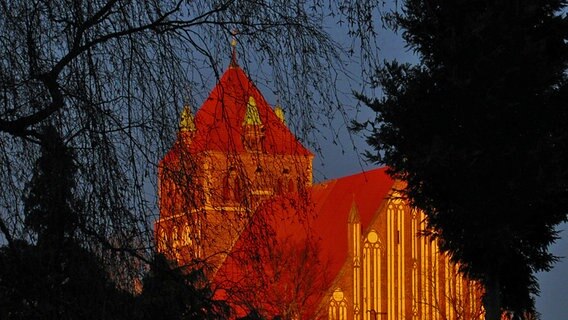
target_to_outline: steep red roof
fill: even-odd
[[[316,218],[314,222],[314,230],[321,240],[321,256],[328,259],[328,270],[335,278],[346,260],[348,253],[348,221],[351,208],[354,202],[358,210],[362,232],[365,232],[382,203],[386,200],[394,182],[386,173],[387,168],[384,167],[321,183],[314,186],[312,192],[312,200],[315,204]]]
[[[308,252],[303,252],[313,264],[311,271],[306,265],[299,273],[288,261],[278,261],[289,268],[283,271],[276,269],[272,266],[263,267],[258,265],[258,261],[267,261],[272,265],[275,248],[265,248],[267,257],[262,256],[263,252],[259,247],[258,239],[265,240],[266,235],[259,237],[259,233],[266,232],[266,229],[253,230],[245,230],[234,247],[235,254],[229,256],[215,278],[223,288],[228,283],[239,283],[244,285],[248,282],[259,284],[260,280],[250,278],[255,271],[262,268],[283,277],[277,284],[263,285],[253,290],[256,297],[284,294],[289,284],[304,285],[296,278],[301,274],[305,274],[312,278],[306,290],[313,290],[305,300],[304,313],[301,318],[311,318],[323,296],[339,273],[348,256],[348,221],[351,208],[354,202],[358,208],[361,227],[363,232],[368,228],[379,208],[387,197],[395,182],[386,174],[386,168],[380,168],[350,176],[328,181],[314,186],[308,194],[308,203],[302,204],[302,200],[296,195],[282,196],[268,201],[256,214],[251,226],[261,228],[266,228],[266,222],[279,247],[285,245],[288,251],[302,252],[308,243]],[[251,253],[257,264],[246,261]],[[283,259],[277,255],[277,259]],[[271,292],[260,292],[264,290]]]
[[[216,151],[236,153],[246,151],[243,141],[245,132],[243,124],[250,96],[254,98],[262,126],[263,136],[261,150],[269,154],[311,155],[309,151],[300,143],[287,127],[277,116],[256,87],[241,68],[236,65],[227,69],[217,84],[196,114],[194,119],[196,130],[189,146],[178,142],[163,159],[168,162],[168,158],[176,158],[177,148],[188,148],[189,153],[197,153],[203,151]]]

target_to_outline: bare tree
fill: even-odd
[[[88,1],[11,1],[1,0],[0,5],[0,164],[0,178],[3,188],[0,198],[0,229],[5,241],[20,238],[36,241],[24,226],[22,197],[41,143],[39,129],[50,124],[61,132],[67,145],[74,149],[78,171],[75,196],[83,201],[84,223],[78,235],[84,245],[98,253],[122,278],[117,280],[129,287],[133,276],[141,270],[140,259],[145,260],[149,249],[153,246],[151,223],[155,216],[154,186],[157,160],[170,145],[175,134],[179,108],[185,102],[195,105],[202,95],[203,85],[213,76],[204,69],[214,69],[213,77],[218,77],[230,50],[229,41],[233,30],[238,30],[238,41],[241,48],[239,60],[246,65],[266,64],[268,72],[259,74],[263,81],[271,81],[283,104],[290,106],[290,126],[304,138],[313,133],[314,123],[322,120],[321,115],[337,111],[334,81],[342,70],[343,49],[322,30],[324,16],[337,15],[339,22],[345,20],[351,33],[360,39],[364,50],[363,61],[370,61],[374,23],[369,15],[378,4],[374,2],[356,1],[351,3],[288,1],[261,2],[228,0],[214,1],[153,0],[141,1],[108,0]]]
[[[310,227],[314,218],[309,203],[309,197],[290,196],[277,199],[260,208],[250,221],[221,268],[214,277],[214,286],[227,297],[236,311],[269,319],[276,317],[283,319],[312,319],[318,316],[322,293],[327,291],[331,279],[327,273],[328,261],[321,254],[319,239]]]
[[[453,319],[460,320],[480,320],[484,319],[485,313],[482,303],[480,300],[483,290],[483,286],[477,281],[468,279],[459,272],[459,267],[452,263],[446,255],[442,254],[436,259],[432,260],[431,264],[437,264],[436,268],[431,265],[423,271],[422,269],[420,294],[413,298],[417,309],[416,312],[420,312],[422,317],[431,317],[436,319],[447,320]],[[431,311],[431,315],[426,313]]]

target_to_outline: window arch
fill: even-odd
[[[161,252],[165,251],[165,250],[167,246],[168,239],[167,234],[164,229],[165,228],[160,227],[158,233],[158,239],[157,243],[158,245],[158,251]]]
[[[234,168],[230,168],[223,180],[223,201],[241,201],[242,189],[242,183],[238,173]]]
[[[332,294],[329,302],[329,306],[328,310],[329,314],[329,320],[347,320],[347,301],[342,290],[340,288],[336,288]]]
[[[363,303],[364,301],[363,310],[381,310],[381,289],[380,285],[381,265],[381,245],[379,235],[375,230],[370,230],[367,234],[364,240],[363,249]],[[363,315],[364,319],[368,320],[372,320],[371,314],[366,311]]]
[[[294,193],[296,190],[296,186],[293,180],[294,179],[288,178],[288,186],[287,186],[289,194],[290,193]]]
[[[182,244],[187,246],[191,246],[193,242],[191,236],[191,232],[190,228],[191,228],[187,223],[184,227],[182,234],[182,241],[181,239]]]
[[[177,226],[174,226],[172,230],[172,246],[173,248],[177,248],[179,245],[179,231]]]

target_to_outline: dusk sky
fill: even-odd
[[[541,250],[553,236],[550,226],[568,217],[563,146],[567,146],[562,123],[568,122],[564,98],[567,42],[568,0],[542,2],[431,2],[426,0],[352,1],[34,1],[0,1],[0,177],[4,190],[0,194],[0,319],[22,318],[211,319],[302,318],[357,319],[456,318],[497,320],[507,314],[532,318],[534,306],[528,297],[535,284],[527,268],[551,264]],[[559,259],[550,272],[536,274],[541,294],[535,298],[539,320],[568,319],[568,221],[557,226],[559,240],[548,249]],[[417,206],[430,209],[435,241],[419,237],[427,216],[398,195],[406,183],[393,180],[381,164],[367,162],[366,151],[377,154],[365,141],[373,129],[371,143],[386,150],[389,165],[418,175],[404,175]],[[379,81],[390,95],[372,106],[384,116],[378,125],[377,115],[359,99],[384,98]],[[409,28],[409,39],[418,49],[407,48],[401,34],[385,28]],[[349,126],[368,122],[370,131],[350,132]],[[436,249],[437,242],[454,255],[457,265]],[[481,282],[457,274],[461,268]],[[426,57],[422,71],[418,51]],[[402,19],[387,15],[395,9]]]
[[[316,154],[314,161],[314,178],[316,182],[337,178],[357,173],[364,170],[378,167],[378,165],[367,163],[361,155],[368,147],[361,135],[349,135],[346,125],[342,119],[334,119],[334,130],[340,134],[338,144],[332,142],[331,133],[325,128],[321,130],[322,137],[317,139],[323,154]],[[568,319],[568,310],[564,302],[568,296],[568,260],[562,257],[568,256],[568,236],[566,231],[559,234],[561,238],[551,248],[551,252],[561,258],[552,271],[538,274],[541,291],[540,297],[536,299],[538,312],[543,320]],[[354,116],[360,121],[373,117],[375,115],[367,108],[362,105],[357,113],[353,107],[358,103],[350,92],[363,90],[367,93],[381,94],[379,89],[373,90],[359,81],[361,72],[357,56],[350,60],[348,68],[351,74],[351,79],[339,79],[340,86],[338,91],[342,93],[340,98],[348,110],[353,110],[349,115]],[[395,59],[402,62],[416,63],[419,59],[406,49],[400,35],[380,28],[377,40],[379,48],[378,52],[380,61]],[[268,103],[274,105],[277,99],[271,92],[270,85],[263,83],[257,78],[254,70],[246,70],[250,68],[263,68],[258,66],[242,66],[263,93]],[[344,33],[344,29],[331,25],[327,30],[339,44],[348,47],[352,40]],[[568,229],[568,224],[559,225],[558,230]],[[213,82],[209,86],[210,91],[213,87]],[[239,54],[246,55],[245,51]],[[285,110],[287,106],[283,106]]]
[[[559,234],[561,238],[551,248],[551,252],[561,258],[552,271],[538,274],[541,291],[540,297],[536,299],[538,312],[540,312],[542,320],[568,319],[568,308],[565,302],[568,295],[568,231],[564,231]],[[363,169],[376,167],[377,165],[367,163],[357,154],[368,148],[362,137],[358,136],[352,136],[357,152],[353,150],[347,131],[341,121],[336,121],[337,125],[341,128],[343,148],[331,143],[324,143],[322,147],[323,153],[323,162],[318,154],[314,160],[314,171],[317,179],[327,178],[331,179],[359,172]],[[404,48],[404,44],[400,36],[381,29],[383,35],[379,35],[380,58],[388,60],[394,59],[412,63],[418,59]],[[357,118],[362,121],[366,117],[373,117],[373,113],[363,108]],[[341,92],[351,92],[351,90],[359,90],[356,83],[351,83],[351,88],[342,89]],[[357,102],[352,96],[345,95],[345,102],[352,105]],[[351,67],[355,75],[359,72],[357,64],[353,63]],[[568,224],[564,223],[558,227],[558,230],[568,230]],[[341,39],[341,34],[337,32],[338,38]]]

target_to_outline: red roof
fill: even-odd
[[[240,67],[234,66],[227,69],[218,83],[195,115],[195,122],[196,130],[190,146],[185,146],[191,154],[203,151],[216,151],[236,153],[246,151],[243,141],[244,131],[243,123],[249,99],[251,95],[255,100],[261,122],[264,137],[260,146],[265,153],[273,154],[312,155],[309,151],[300,143],[287,127],[277,116],[256,87]],[[164,158],[165,162],[173,156],[175,158],[181,143],[177,143]]]
[[[318,256],[309,258],[320,265],[312,267],[316,270],[309,270],[305,267],[302,273],[318,279],[311,280],[312,296],[306,297],[303,318],[311,318],[324,294],[328,290],[339,273],[348,256],[348,222],[351,209],[354,202],[358,209],[361,226],[363,233],[368,228],[381,205],[387,197],[394,183],[386,173],[386,168],[380,168],[350,176],[328,181],[314,186],[309,195],[309,203],[301,206],[302,200],[296,196],[283,196],[270,200],[258,211],[253,219],[260,222],[255,225],[254,221],[249,225],[263,228],[268,221],[270,232],[275,236],[278,246],[295,246],[295,252],[300,252],[307,241]],[[222,288],[228,282],[246,284],[247,279],[258,267],[258,261],[266,261],[258,245],[258,230],[245,230],[234,248],[237,253],[229,257],[217,274],[216,280]],[[293,266],[287,265],[288,275],[283,275],[282,270],[275,270],[272,266],[267,268],[269,273],[279,273],[281,283],[254,289],[255,297],[284,294],[286,286],[291,282],[301,285],[294,277],[298,277]],[[257,264],[251,264],[241,259],[248,259],[251,252],[256,257]],[[274,248],[268,248],[267,256],[273,256]],[[278,291],[261,293],[262,289]],[[252,250],[245,249],[252,244]],[[252,278],[252,283],[259,283]],[[262,228],[261,233],[267,231]],[[261,237],[263,241],[267,237]],[[274,265],[274,261],[268,263]],[[266,307],[270,312],[270,307]]]
[[[314,222],[314,230],[321,240],[321,255],[329,261],[328,270],[330,274],[337,275],[347,258],[348,252],[348,222],[351,209],[354,202],[358,210],[362,233],[368,228],[381,205],[387,197],[394,183],[391,177],[386,174],[386,167],[384,167],[321,183],[313,187],[312,196],[317,216]]]

